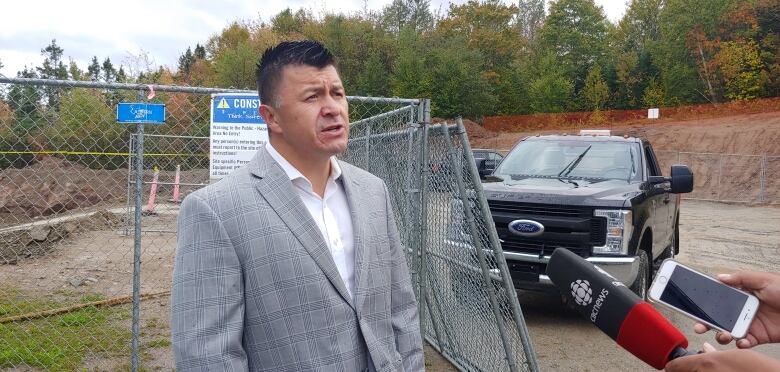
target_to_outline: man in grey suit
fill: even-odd
[[[331,53],[319,43],[311,41],[284,42],[265,51],[257,69],[258,90],[263,102],[259,110],[268,125],[270,141],[250,163],[227,177],[188,196],[183,202],[178,222],[178,238],[172,292],[172,338],[177,370],[181,371],[423,371],[423,354],[416,300],[384,181],[334,157],[346,149],[349,129],[348,107],[345,93]]]

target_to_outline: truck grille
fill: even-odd
[[[499,237],[502,241],[503,250],[509,252],[549,256],[555,248],[562,247],[570,250],[583,257],[589,257],[593,246],[601,246],[605,244],[606,226],[606,218],[593,216],[594,207],[579,207],[500,201],[488,201]],[[516,235],[509,231],[508,224],[515,219],[528,219],[536,221],[545,226],[545,231],[540,237],[525,237]]]

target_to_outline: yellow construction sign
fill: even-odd
[[[222,109],[229,109],[230,107],[227,102],[225,98],[222,98],[219,102],[217,108]]]

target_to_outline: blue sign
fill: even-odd
[[[239,124],[265,124],[264,120],[259,114],[260,100],[256,94],[240,94],[234,93],[232,94],[216,94],[212,95],[212,123]]]
[[[165,120],[166,112],[164,104],[134,103],[118,103],[117,108],[117,122],[131,124],[137,123],[152,124],[164,124]]]

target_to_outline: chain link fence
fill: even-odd
[[[684,164],[689,166],[694,174],[694,188],[692,193],[683,195],[684,199],[760,204],[780,204],[780,156],[727,154],[717,153],[703,153],[657,150],[656,154],[663,173],[667,177],[672,164]]]
[[[144,125],[143,135],[132,125],[116,124],[116,103],[145,101],[149,86],[0,78],[0,368],[18,370],[152,370],[173,368],[169,324],[170,308],[169,295],[176,242],[176,222],[180,201],[190,192],[209,183],[209,135],[211,95],[228,90],[193,87],[155,86],[154,102],[167,104],[166,125]],[[479,184],[462,126],[429,126],[429,100],[350,97],[351,139],[344,159],[383,178],[389,187],[420,304],[425,338],[461,370],[536,370],[535,356]],[[446,164],[444,173],[433,171],[432,164]],[[464,236],[472,243],[464,245],[451,243]],[[468,227],[465,234],[456,227]]]

